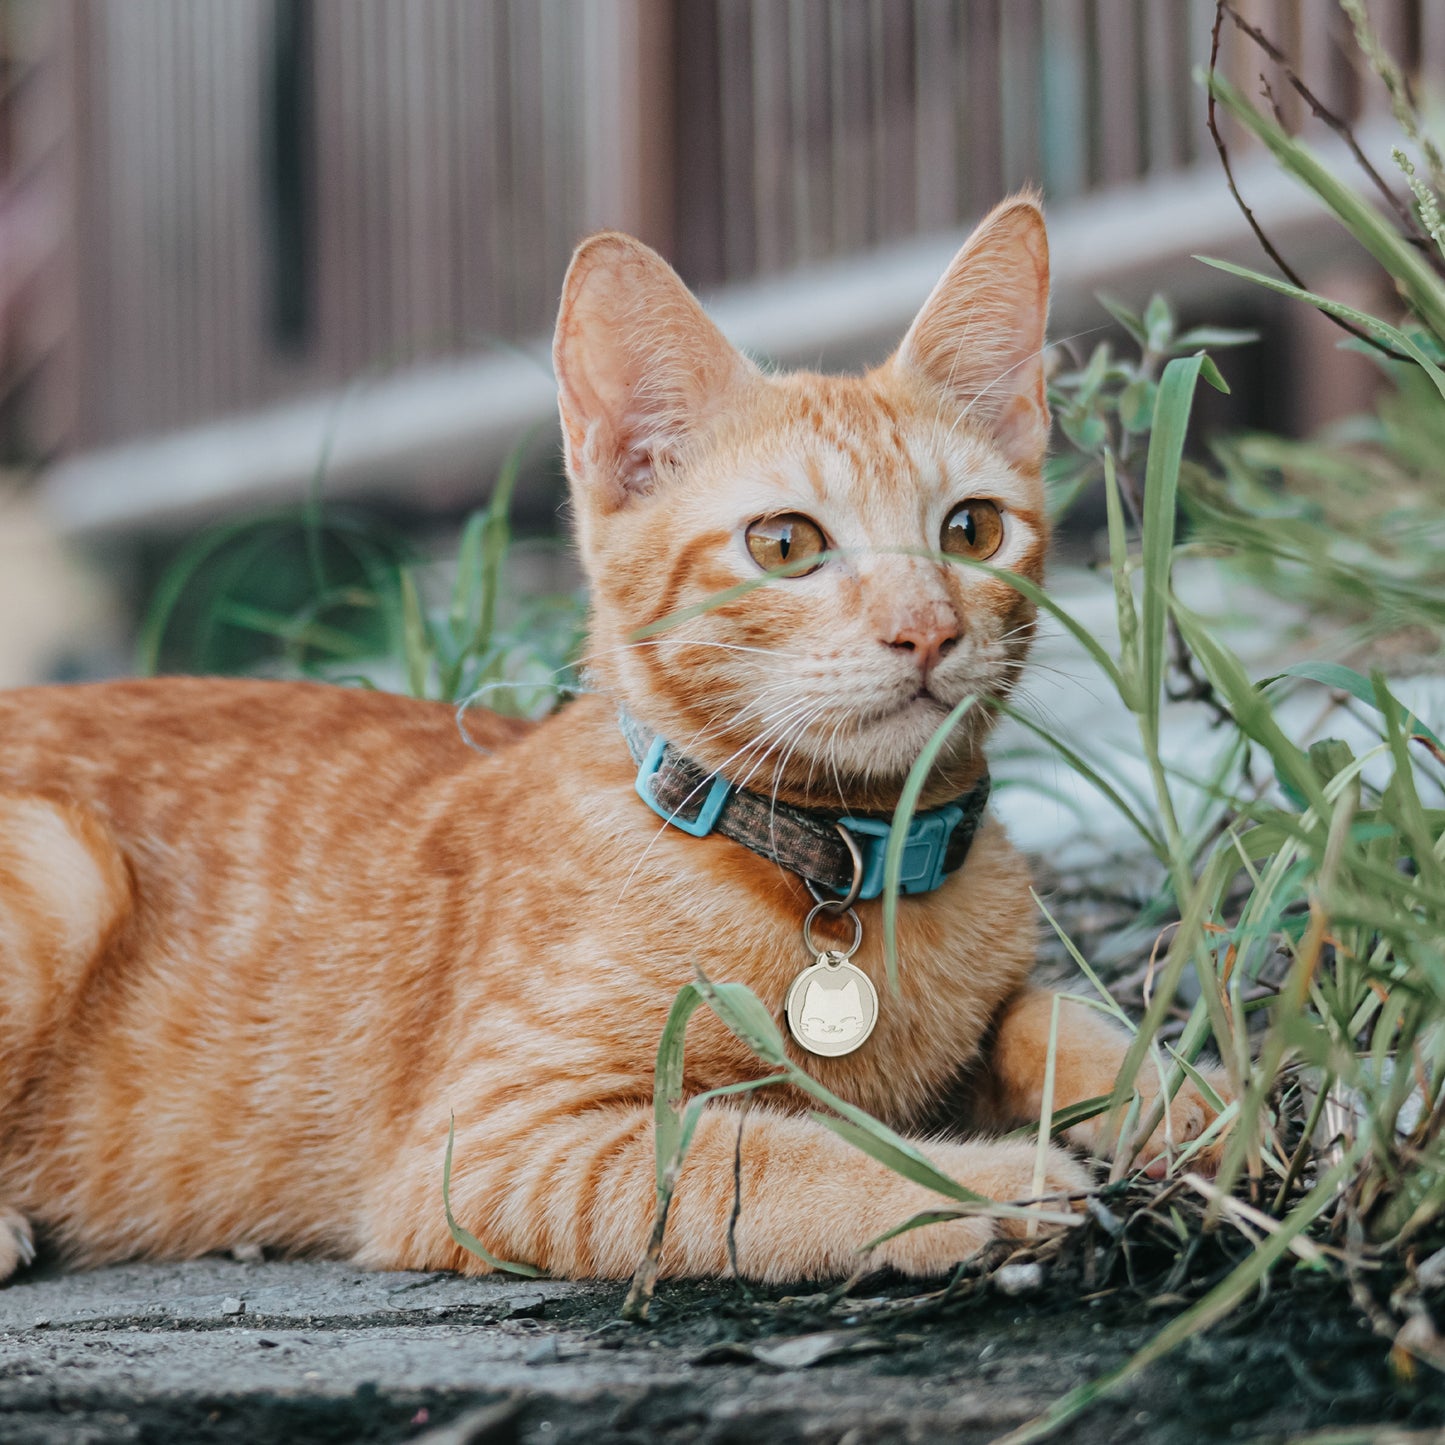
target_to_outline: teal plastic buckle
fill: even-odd
[[[660,768],[667,744],[663,738],[657,737],[652,742],[639,768],[636,781],[636,791],[645,803],[665,821],[692,836],[702,838],[711,832],[732,790],[732,785],[720,775],[714,777],[696,817],[690,821],[674,811],[667,810],[653,797],[649,784]]]
[[[963,808],[951,803],[939,808],[916,814],[911,821],[902,850],[899,892],[909,895],[931,892],[940,886],[945,876],[945,859],[954,830],[964,817]],[[863,876],[858,898],[866,900],[880,896],[884,888],[885,861],[892,825],[884,821],[846,816],[839,821],[857,839],[863,858]]]

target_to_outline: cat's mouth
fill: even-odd
[[[921,704],[924,708],[946,714],[950,705],[924,685],[919,687],[899,702],[881,705],[859,719],[860,725],[867,726],[890,723],[905,717]]]

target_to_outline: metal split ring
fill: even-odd
[[[829,910],[836,916],[850,910],[858,900],[863,882],[864,864],[861,850],[855,836],[839,821],[835,826],[850,855],[853,876],[849,891],[842,897],[824,897],[813,881],[804,879],[806,886],[820,907]]]
[[[820,956],[824,954],[845,959],[850,958],[859,948],[863,932],[861,921],[850,905],[845,910],[853,926],[853,936],[850,946],[845,950],[833,948],[820,948],[812,936],[812,926],[815,919],[820,913],[826,912],[835,917],[840,911],[835,905],[841,900],[825,900],[815,905],[806,916],[802,930],[805,944],[810,952]]]

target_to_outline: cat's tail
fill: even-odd
[[[73,803],[20,794],[0,793],[0,1148],[7,1132],[8,1117],[59,1025],[73,1007],[91,971],[132,908],[131,872],[113,835],[103,822]]]

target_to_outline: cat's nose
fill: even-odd
[[[892,638],[886,639],[886,645],[895,650],[913,655],[925,680],[938,663],[953,649],[958,640],[956,625],[939,621],[911,623],[897,628]]]

